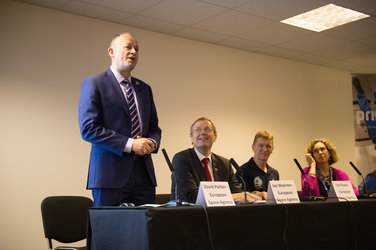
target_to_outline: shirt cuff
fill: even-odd
[[[153,152],[155,152],[158,146],[157,142],[153,139],[151,138],[147,138],[150,140],[155,144],[155,148]]]
[[[134,140],[133,138],[129,138],[125,146],[124,151],[124,152],[131,153],[132,149],[133,142]]]

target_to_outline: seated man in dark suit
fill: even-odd
[[[217,132],[214,124],[208,119],[203,117],[198,119],[191,125],[190,132],[190,136],[193,148],[187,149],[176,154],[173,158],[172,163],[175,169],[175,176],[177,181],[178,191],[178,196],[180,200],[195,203],[198,194],[199,186],[201,181],[227,181],[228,183],[235,202],[239,202],[244,201],[244,194],[240,186],[237,181],[232,168],[228,159],[211,152],[211,148],[217,137]],[[248,193],[247,201],[252,201],[261,199],[261,197],[257,195],[252,195]],[[172,178],[171,196],[173,200],[175,194],[175,184]]]

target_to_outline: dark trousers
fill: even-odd
[[[113,189],[97,188],[92,190],[92,193],[94,201],[94,206],[118,206],[123,203],[133,203],[134,205],[151,204],[155,202],[155,186],[152,184],[143,159],[142,156],[134,161],[134,164],[132,172],[125,186],[118,189]]]

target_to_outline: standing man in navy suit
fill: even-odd
[[[158,119],[151,88],[144,82],[132,76],[131,72],[137,64],[139,56],[139,46],[135,37],[129,33],[122,33],[114,36],[108,49],[112,62],[110,67],[107,71],[85,79],[82,84],[79,106],[79,125],[82,138],[92,144],[91,149],[87,187],[92,190],[94,201],[94,206],[117,206],[123,203],[131,203],[138,205],[149,203],[154,203],[155,195],[156,179],[151,154],[157,152],[161,138],[161,130],[158,125]]]

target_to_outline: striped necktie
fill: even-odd
[[[140,121],[138,116],[137,107],[135,102],[135,98],[131,84],[126,78],[123,82],[125,85],[125,87],[129,112],[131,120],[131,138],[135,138],[140,135],[141,130],[140,129]]]

